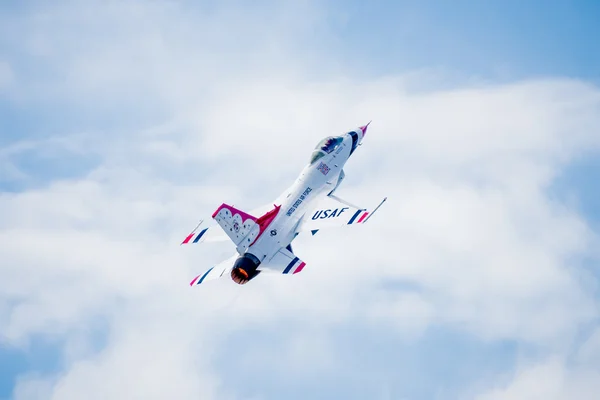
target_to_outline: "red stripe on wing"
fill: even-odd
[[[301,272],[304,267],[306,264],[305,262],[301,262],[301,264],[297,267],[293,273],[294,274]]]
[[[364,222],[363,221],[367,216],[369,213],[370,212],[365,212],[360,218],[357,222],[358,223]]]
[[[185,238],[181,244],[187,244],[195,234],[195,232],[190,233],[186,238]]]

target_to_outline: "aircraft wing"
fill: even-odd
[[[351,204],[333,195],[330,195],[320,202],[315,209],[306,214],[299,228],[299,232],[311,232],[314,236],[320,229],[360,224],[367,222],[372,216],[387,199],[387,197],[382,200],[377,207],[372,209],[362,208]]]
[[[229,239],[228,235],[217,225],[215,224],[211,226],[203,226],[203,219],[200,222],[192,232],[185,237],[181,244],[193,244],[205,242],[213,242],[224,241]]]

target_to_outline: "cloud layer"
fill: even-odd
[[[4,343],[26,350],[37,335],[55,338],[62,351],[61,369],[50,374],[23,373],[12,394],[15,399],[142,398],[262,399],[271,398],[445,398],[518,399],[539,396],[560,399],[577,392],[582,399],[595,392],[599,365],[596,327],[596,274],[587,265],[597,257],[598,239],[578,210],[551,195],[551,184],[568,164],[600,147],[600,89],[577,80],[543,79],[501,85],[459,82],[440,91],[426,84],[432,76],[419,72],[366,79],[327,54],[327,46],[337,39],[327,28],[327,14],[315,4],[244,7],[234,4],[193,6],[167,2],[127,3],[89,3],[20,11],[3,17],[2,26],[22,35],[22,41],[8,40],[8,59],[0,62],[0,92],[3,99],[37,124],[11,126],[0,155],[4,183],[17,183],[19,189],[0,193],[1,240],[0,323]],[[270,201],[291,182],[308,159],[312,147],[324,136],[360,126],[373,118],[366,140],[349,162],[340,196],[370,206],[386,195],[390,200],[368,224],[297,240],[295,250],[308,264],[300,275],[259,279],[242,288],[227,280],[189,290],[189,279],[234,251],[230,244],[184,248],[177,246],[199,217],[209,215],[222,200],[248,210]],[[445,349],[454,346],[490,355],[490,362]]]

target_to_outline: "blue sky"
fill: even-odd
[[[0,5],[0,190],[4,238],[26,235],[48,238],[35,252],[6,243],[8,285],[0,287],[0,335],[0,398],[28,398],[38,376],[55,389],[55,398],[76,398],[77,389],[101,375],[116,389],[99,395],[129,397],[110,373],[117,365],[143,365],[143,351],[134,353],[139,336],[158,349],[173,347],[174,359],[158,350],[156,361],[173,373],[163,380],[201,385],[200,377],[234,398],[350,398],[421,399],[471,398],[520,379],[519,371],[553,358],[576,359],[575,367],[564,362],[565,382],[580,369],[598,373],[598,360],[588,362],[597,328],[597,253],[592,249],[600,225],[598,139],[594,137],[600,78],[600,4],[591,1],[511,2],[364,1],[272,5],[266,1],[251,6],[236,2],[197,5],[190,2],[116,7],[58,5],[55,10],[40,2]],[[427,203],[439,209],[403,214],[411,232],[390,233],[363,252],[348,256],[358,272],[362,262],[380,273],[362,287],[363,271],[345,279],[332,272],[322,278],[308,277],[311,288],[255,286],[268,294],[251,292],[245,305],[257,315],[253,320],[235,300],[225,312],[198,306],[234,296],[231,286],[198,294],[180,294],[178,286],[199,263],[197,254],[174,255],[168,244],[197,217],[190,209],[209,210],[216,201],[267,201],[294,178],[315,141],[328,132],[310,132],[317,119],[328,130],[363,122],[362,114],[376,114],[370,155],[348,168],[354,182],[370,182],[372,165],[407,167],[377,173],[370,191],[387,188],[410,205]],[[448,231],[468,203],[497,212],[498,245],[478,241],[482,255],[465,254],[460,231]],[[322,260],[333,246],[365,248],[353,232],[300,243],[306,254]],[[437,130],[422,119],[448,121],[479,102],[486,105],[474,126],[464,117]],[[485,121],[486,115],[501,125],[506,119],[514,130],[505,140],[518,144],[506,149],[496,137],[478,138],[503,132]],[[288,143],[285,153],[256,158],[261,143]],[[469,179],[479,157],[486,159],[483,190]],[[423,253],[389,253],[398,243],[389,237],[402,237]],[[254,180],[238,176],[231,157],[256,169]],[[398,103],[414,111],[403,131],[389,122],[405,112]],[[521,283],[506,284],[512,251]],[[531,116],[523,116],[505,104],[531,104]],[[395,215],[382,220],[373,238],[392,225]],[[231,381],[232,371],[242,371],[252,382]],[[265,305],[278,296],[293,296],[273,309]],[[573,119],[553,100],[563,94]],[[196,326],[181,316],[189,311],[198,312]],[[89,319],[108,317],[107,328],[89,323]],[[393,157],[374,157],[392,147],[401,150]],[[199,253],[217,258],[227,253],[221,249]],[[407,87],[394,103],[393,86]],[[519,291],[539,280],[539,291]],[[256,344],[256,352],[243,346],[247,339]],[[410,264],[399,276],[389,270]],[[369,194],[349,184],[357,197]],[[478,293],[476,279],[490,295]],[[187,352],[185,342],[203,350]],[[532,273],[517,268],[530,262]],[[14,287],[26,276],[33,282]],[[518,222],[530,217],[533,227]],[[267,186],[258,192],[252,182]],[[364,88],[366,101],[357,96]]]
[[[347,58],[357,54],[367,73],[386,73],[423,68],[441,68],[465,77],[477,76],[486,79],[510,80],[544,76],[566,76],[599,82],[600,57],[595,39],[600,32],[597,22],[600,6],[594,1],[538,1],[470,2],[404,1],[342,2],[330,2],[333,26],[344,44],[339,51]],[[336,18],[337,13],[344,14],[343,18]]]

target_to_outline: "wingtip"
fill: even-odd
[[[200,219],[200,220],[196,226],[192,231],[192,232],[188,234],[184,240],[180,243],[180,246],[189,242],[194,235],[197,230],[202,224],[204,221],[204,219]]]
[[[191,232],[193,233],[188,234],[184,240],[180,243],[180,246],[184,244],[190,243],[189,242],[194,235],[195,231]]]
[[[364,223],[365,223],[374,215],[387,199],[387,196],[383,198],[383,199],[376,208],[372,211],[370,213],[363,222]]]

